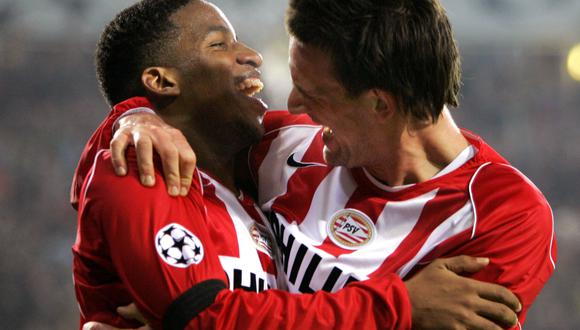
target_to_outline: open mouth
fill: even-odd
[[[237,89],[244,94],[249,97],[254,97],[255,95],[263,90],[264,86],[263,82],[258,78],[247,78],[236,85]]]
[[[258,121],[262,124],[263,117],[268,108],[267,104],[263,102],[261,98],[255,96],[264,89],[264,84],[258,76],[252,76],[243,78],[237,81],[235,85],[238,91],[247,97],[250,102],[253,106],[258,115]]]

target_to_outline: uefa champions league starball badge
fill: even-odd
[[[335,213],[332,217],[327,226],[327,231],[330,238],[335,244],[342,248],[350,250],[356,250],[371,243],[374,238],[375,232],[375,228],[374,224],[367,215],[356,209],[344,209]]]
[[[192,233],[184,227],[176,223],[172,223],[159,230],[155,239],[156,250],[163,261],[172,266],[180,268],[186,268],[192,265],[200,263],[204,256],[204,249],[200,240]]]

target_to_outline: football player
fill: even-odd
[[[348,84],[344,82],[329,59],[327,52],[336,51],[325,45],[318,45],[327,35],[313,41],[291,29],[294,38],[291,48],[291,65],[295,82],[295,90],[291,96],[290,109],[294,112],[308,111],[309,116],[327,126],[323,128],[306,116],[293,117],[283,113],[274,113],[267,115],[265,124],[268,133],[252,154],[252,166],[255,173],[266,172],[272,169],[271,177],[259,178],[262,205],[276,214],[269,223],[284,256],[282,270],[285,274],[286,283],[292,291],[309,292],[322,289],[329,291],[339,291],[333,296],[319,292],[315,294],[295,297],[285,296],[285,305],[294,306],[289,301],[299,300],[302,305],[312,297],[321,296],[330,301],[336,298],[341,306],[335,306],[327,311],[324,318],[313,318],[317,308],[308,308],[297,313],[295,318],[284,318],[288,324],[319,326],[319,323],[350,328],[355,325],[389,327],[409,327],[410,323],[397,324],[402,320],[410,320],[410,315],[406,314],[412,311],[414,326],[437,326],[442,323],[452,327],[458,324],[479,327],[487,327],[494,324],[487,319],[506,325],[513,325],[514,318],[510,319],[509,309],[497,302],[509,301],[497,286],[493,286],[498,293],[487,295],[476,291],[486,287],[484,284],[466,280],[458,287],[469,288],[453,309],[442,295],[437,303],[421,294],[437,288],[433,283],[424,280],[430,272],[439,263],[434,263],[426,269],[417,273],[422,261],[427,262],[436,256],[438,249],[443,246],[439,254],[443,256],[457,254],[448,252],[457,246],[450,244],[448,239],[460,237],[475,224],[471,217],[465,214],[469,202],[464,197],[462,205],[456,190],[449,211],[465,212],[452,217],[456,213],[448,214],[442,213],[439,218],[430,222],[427,217],[419,219],[425,204],[432,200],[437,200],[435,210],[442,210],[441,201],[449,201],[450,197],[436,199],[438,187],[423,185],[425,195],[417,195],[417,189],[410,189],[414,192],[390,201],[387,197],[375,194],[378,188],[391,192],[402,191],[410,187],[391,187],[381,184],[381,180],[394,186],[400,185],[399,179],[421,182],[438,175],[430,173],[441,167],[438,172],[442,176],[455,170],[458,163],[465,159],[469,160],[472,151],[464,140],[465,150],[460,150],[461,143],[454,145],[460,140],[457,134],[450,137],[450,151],[439,144],[440,149],[430,166],[419,166],[413,162],[402,164],[393,164],[382,158],[384,153],[402,147],[392,140],[393,145],[386,143],[384,134],[395,137],[397,132],[401,133],[402,124],[414,123],[407,133],[413,136],[429,125],[421,115],[417,118],[408,115],[398,108],[397,94],[390,92],[383,86],[365,86],[362,91],[347,91]],[[225,176],[219,179],[224,183],[222,187],[233,192],[237,191],[232,172],[233,156],[221,153],[211,149],[212,143],[208,146],[199,140],[199,136],[215,138],[217,142],[213,147],[233,144],[232,151],[240,151],[239,144],[250,140],[233,141],[235,135],[245,131],[241,130],[235,125],[220,129],[220,120],[224,120],[229,124],[235,121],[227,121],[232,117],[247,121],[248,118],[235,111],[229,113],[231,117],[203,110],[207,107],[214,109],[211,105],[232,106],[237,98],[227,94],[216,94],[216,84],[211,82],[210,68],[200,72],[186,75],[197,79],[174,78],[180,77],[179,70],[165,70],[164,65],[152,70],[144,69],[140,80],[132,82],[145,85],[143,90],[131,90],[133,95],[122,95],[126,97],[140,95],[148,98],[134,98],[116,107],[108,121],[92,140],[84,155],[84,160],[90,157],[109,136],[111,125],[121,113],[129,108],[154,108],[170,124],[182,130],[190,142],[193,140],[194,148],[201,148],[198,154],[198,161],[201,168],[217,166],[217,172]],[[167,264],[176,263],[198,269],[200,264],[197,247],[207,243],[203,238],[214,236],[195,226],[195,230],[178,227],[169,227],[169,233],[165,227],[158,231],[156,237],[161,239],[177,228],[179,232],[178,239],[186,236],[193,242],[190,246],[194,252],[189,260],[178,254],[171,258],[169,251],[176,244],[175,239],[166,245],[158,244],[159,253],[155,257]],[[365,286],[372,286],[375,282],[382,283],[381,293],[396,291],[396,297],[382,298],[382,304],[389,305],[389,314],[380,308],[366,308],[361,297],[352,307],[352,295],[345,300],[340,300],[343,295],[366,290]],[[220,304],[222,296],[227,296],[226,301],[231,302],[244,294],[226,294],[220,287],[211,292],[218,292],[218,299],[195,320],[196,324],[214,325],[225,321],[219,316],[228,308]],[[232,29],[223,16],[218,15],[222,20],[221,38],[212,44],[208,44],[208,48],[217,47],[218,53],[236,53],[241,44],[236,40]],[[298,21],[302,19],[313,21],[312,17],[300,17],[299,13],[308,13],[313,9],[320,11],[315,14],[330,15],[316,6],[316,2],[297,2],[291,4]],[[247,96],[260,87],[256,75],[243,76],[243,80],[232,79]],[[90,175],[88,180],[84,179],[86,196],[81,193],[81,221],[84,211],[94,209],[88,205],[97,197],[88,197],[94,184]],[[198,172],[191,176],[202,180],[195,180],[193,194],[197,193],[198,203],[202,203],[206,193],[200,188],[203,184],[203,178],[211,179],[211,175]],[[276,326],[277,319],[270,319],[267,323],[258,315],[252,315],[245,309],[245,313],[237,314],[238,319],[249,320],[251,315],[254,325],[265,324]],[[396,178],[391,182],[388,177],[382,177],[384,168],[392,166],[399,171],[409,170],[409,175]],[[112,181],[102,180],[99,198],[106,199],[106,187],[112,186],[113,178],[109,176],[114,169],[109,165],[108,171],[101,175]],[[131,162],[133,175],[129,177],[134,191],[120,191],[117,195],[127,195],[140,196],[134,174],[136,165],[133,158]],[[137,286],[126,298],[131,295],[143,295],[143,287],[131,283],[135,278],[123,278],[122,284],[131,287]],[[136,298],[138,305],[148,319],[158,320],[160,315],[151,312],[143,301]],[[341,319],[337,320],[340,308],[358,311],[354,314],[358,320]],[[435,122],[439,120],[445,124],[439,127],[454,128],[449,118],[439,114],[436,118],[427,117]],[[240,65],[257,67],[256,63],[246,62],[232,55],[229,61],[235,66]],[[455,278],[450,276],[445,279],[450,281],[435,282],[442,286],[441,292],[446,292]],[[412,303],[404,306],[397,306],[396,302],[408,292]],[[138,155],[144,155],[147,160],[146,152],[149,147],[146,143],[137,143]],[[98,153],[96,165],[103,165],[109,156],[105,153]],[[329,196],[344,196],[347,200],[329,203],[324,200]],[[327,220],[328,224],[322,221],[320,225],[309,226],[307,219],[310,214],[317,224],[319,219]],[[188,105],[189,113],[182,113],[175,108],[176,103]],[[145,173],[141,180],[149,185],[153,184],[153,175]],[[191,48],[180,45],[179,49],[169,48],[179,56],[182,49],[190,50],[187,54],[194,54]],[[193,283],[203,283],[204,274],[200,271],[201,275],[193,275]],[[167,189],[175,196],[177,186],[168,181]],[[78,178],[86,178],[83,168],[85,163],[80,162]],[[273,148],[280,145],[288,147],[284,153],[270,156],[281,150]],[[199,94],[206,96],[211,102],[199,104]],[[330,207],[318,208],[317,191],[324,204]],[[121,213],[122,208],[119,204],[116,212],[109,211],[107,218],[112,217],[117,213]],[[187,322],[191,316],[182,305],[178,304],[180,311],[185,313]],[[197,88],[204,93],[185,93],[184,85],[193,91]],[[364,191],[357,192],[351,203],[351,195],[346,192],[354,193],[360,185]],[[156,195],[147,201],[159,201],[156,205],[161,204],[161,197]],[[338,290],[350,283],[366,279],[371,279],[365,282],[354,283],[342,290]],[[319,243],[305,235],[306,231],[319,239]],[[167,295],[176,295],[185,288],[180,287]],[[484,256],[487,251],[465,250]],[[405,287],[400,280],[399,276],[409,278]],[[123,262],[119,261],[112,266],[123,269]],[[377,146],[376,160],[369,156]],[[216,60],[215,56],[202,57],[210,62]],[[360,314],[357,308],[361,308],[372,315]],[[350,168],[361,167],[359,173],[351,172]],[[250,101],[254,109],[259,108],[258,102]],[[266,291],[257,296],[266,298],[270,293]],[[178,62],[190,63],[187,59],[178,57]],[[306,183],[312,185],[303,189],[295,189]],[[248,306],[263,306],[247,300]],[[185,299],[176,299],[182,301],[196,295],[192,293],[186,295]],[[210,259],[207,247],[203,258]],[[391,220],[387,221],[380,218],[383,213]],[[259,117],[260,113],[256,111],[249,117]],[[297,178],[298,186],[291,182],[291,178]],[[375,142],[379,145],[368,148],[368,144]],[[137,262],[123,261],[135,267]],[[339,16],[335,21],[345,20],[345,16]],[[94,166],[91,173],[97,173],[98,166]],[[111,99],[115,104],[124,98]],[[331,183],[330,187],[319,185],[326,182]],[[200,310],[200,306],[196,305],[189,309]],[[449,314],[438,314],[448,308]],[[451,103],[449,98],[444,98],[443,103]],[[171,200],[167,199],[162,204],[172,204]],[[375,210],[374,215],[363,206]],[[282,185],[272,184],[281,179]],[[165,157],[167,164],[175,163]],[[465,242],[457,239],[459,247]],[[388,314],[387,320],[378,316]],[[156,186],[155,191],[159,192],[161,184]],[[284,193],[280,187],[290,188]],[[119,232],[116,228],[106,233]],[[412,145],[411,138],[404,141]],[[193,30],[205,31],[196,26]],[[361,109],[360,114],[356,114],[355,109]],[[357,174],[362,181],[355,181]],[[403,8],[407,12],[414,12],[408,8]],[[219,162],[224,160],[230,167]],[[189,40],[183,36],[179,41]],[[328,25],[320,28],[327,31]],[[141,212],[135,217],[144,217]],[[130,201],[123,199],[123,205]],[[346,6],[345,10],[355,10]],[[354,28],[346,24],[344,28]],[[393,205],[393,210],[385,205]],[[213,317],[203,317],[210,313]],[[355,64],[346,62],[349,67]],[[308,62],[314,66],[308,68]],[[127,77],[118,81],[127,81]],[[278,314],[270,313],[268,317]],[[338,8],[330,8],[339,12]],[[369,124],[382,125],[376,127]],[[456,165],[448,167],[452,162]],[[178,213],[183,217],[186,213]],[[430,279],[443,277],[434,276]],[[441,12],[435,12],[438,17]],[[314,111],[320,111],[317,116]],[[419,125],[413,120],[419,120]],[[301,200],[304,205],[298,205]],[[301,130],[303,135],[297,134]],[[172,223],[162,225],[171,226]],[[344,167],[334,165],[347,165]],[[310,26],[306,30],[314,28]]]

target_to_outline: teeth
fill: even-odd
[[[253,96],[258,93],[264,88],[264,84],[263,83],[260,79],[256,78],[250,78],[246,79],[237,86],[240,91],[248,96]]]

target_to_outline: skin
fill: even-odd
[[[316,122],[326,127],[323,137],[325,145],[324,156],[327,163],[337,166],[356,167],[363,167],[376,178],[391,186],[395,186],[422,182],[431,178],[451,162],[462,151],[469,145],[454,122],[449,112],[445,111],[435,125],[431,121],[422,122],[401,115],[396,98],[389,92],[378,89],[369,90],[356,97],[351,97],[335,76],[333,67],[328,55],[322,50],[291,38],[290,47],[290,70],[293,81],[293,87],[288,100],[288,110],[294,114],[307,114]]]
[[[258,141],[265,131],[260,123],[266,109],[263,103],[241,92],[237,86],[248,78],[259,79],[260,75],[258,68],[262,63],[262,58],[258,53],[237,40],[235,32],[229,21],[218,8],[211,4],[199,1],[193,1],[171,17],[179,33],[175,40],[170,41],[170,57],[172,65],[165,67],[150,67],[144,70],[141,79],[148,92],[150,98],[165,122],[183,132],[185,138],[196,150],[197,162],[200,167],[216,176],[232,191],[237,191],[234,181],[234,158],[237,153]],[[150,160],[139,156],[139,160],[150,166]],[[151,149],[142,145],[138,152]],[[169,190],[175,192],[178,187],[170,186]],[[144,181],[151,183],[151,179],[145,177]],[[173,154],[169,154],[169,158],[173,159]],[[161,153],[162,158],[167,154]]]
[[[182,101],[172,102],[162,116],[167,124],[157,117],[148,115],[133,115],[123,119],[112,143],[114,165],[122,170],[118,173],[126,173],[124,150],[129,143],[136,144],[142,177],[153,176],[152,146],[163,156],[169,157],[166,179],[171,193],[177,195],[175,187],[186,192],[191,182],[191,173],[182,173],[183,169],[193,172],[194,154],[187,144],[186,137],[196,151],[198,165],[220,174],[225,183],[235,192],[233,172],[235,152],[243,149],[241,143],[228,148],[227,157],[211,150],[223,150],[222,134],[228,134],[229,130],[216,134],[216,128],[207,129],[207,114],[216,123],[233,118],[237,118],[260,135],[261,129],[257,103],[246,100],[252,110],[225,111],[223,115],[208,113],[212,108],[216,113],[219,106],[229,106],[240,104],[231,100],[243,100],[232,84],[238,76],[255,71],[262,59],[235,39],[233,29],[223,14],[213,6],[202,3],[204,10],[218,12],[207,24],[222,26],[220,32],[212,31],[197,42],[185,41],[181,37],[175,50],[184,49],[176,58],[185,65],[184,74],[175,74],[174,70],[164,74],[153,74],[143,82],[146,86],[151,85],[152,96],[177,97]],[[294,85],[288,101],[289,110],[293,113],[306,113],[315,121],[326,127],[324,135],[326,161],[331,164],[352,167],[363,166],[380,181],[393,186],[428,180],[450,162],[468,145],[448,112],[444,111],[436,124],[417,122],[401,116],[396,98],[387,91],[369,90],[356,97],[350,97],[336,78],[327,55],[322,50],[293,40],[290,46],[290,67]],[[508,290],[498,285],[480,282],[459,276],[458,274],[477,272],[487,265],[488,259],[461,256],[453,258],[437,260],[406,282],[413,309],[413,323],[415,328],[430,329],[448,328],[461,329],[496,329],[513,325],[518,321],[515,312],[521,308],[516,297]],[[175,21],[190,31],[200,31],[183,10],[175,16]],[[205,72],[188,65],[187,56],[197,50],[200,55],[191,59],[191,63],[204,63]],[[172,110],[177,104],[190,110],[186,115]],[[184,136],[175,132],[171,126],[185,129]],[[215,86],[223,86],[224,93],[214,93]],[[195,97],[208,93],[208,98],[201,101]],[[188,86],[176,90],[170,86]],[[209,84],[212,88],[203,89],[203,84]],[[170,84],[162,84],[165,76]],[[200,89],[203,93],[189,93]]]
[[[458,274],[473,273],[483,269],[490,261],[486,258],[474,258],[466,256],[460,256],[451,258],[435,260],[412,279],[405,282],[413,308],[413,329],[497,329],[514,326],[517,320],[506,318],[506,315],[512,315],[513,311],[521,308],[517,300],[504,288],[495,284],[482,283],[459,276]],[[117,308],[118,313],[125,318],[140,321],[144,326],[134,330],[151,330],[147,322],[134,304]],[[83,330],[122,330],[99,322],[88,322],[83,326]],[[496,320],[500,326],[487,320],[481,316]],[[510,302],[512,306],[494,302]],[[433,283],[445,283],[445,285],[433,285]]]
[[[419,183],[430,179],[456,158],[469,144],[455,124],[449,112],[445,110],[435,124],[431,121],[421,122],[403,115],[394,96],[387,91],[376,89],[369,90],[356,97],[350,95],[337,79],[329,55],[319,48],[291,39],[289,64],[293,82],[293,88],[288,100],[288,110],[294,114],[306,114],[314,121],[325,127],[323,134],[325,161],[331,165],[364,168],[379,181],[391,186]],[[432,329],[461,326],[463,321],[470,327],[486,329],[499,328],[488,317],[504,326],[512,326],[515,319],[511,311],[498,300],[474,300],[467,298],[463,303],[451,310],[452,316],[436,305],[424,304],[422,278],[417,286],[416,278],[412,278],[406,282],[413,308],[413,324]],[[430,268],[423,275],[432,276],[430,283],[452,283],[449,274],[433,272]],[[456,303],[455,298],[448,302],[443,296],[438,296],[439,306]],[[469,288],[461,287],[449,290],[465,293],[477,294]],[[475,268],[459,267],[454,270],[464,271],[474,272]],[[434,263],[430,266],[451,269],[455,268]],[[491,316],[487,310],[493,311]],[[503,320],[502,314],[508,318]]]

